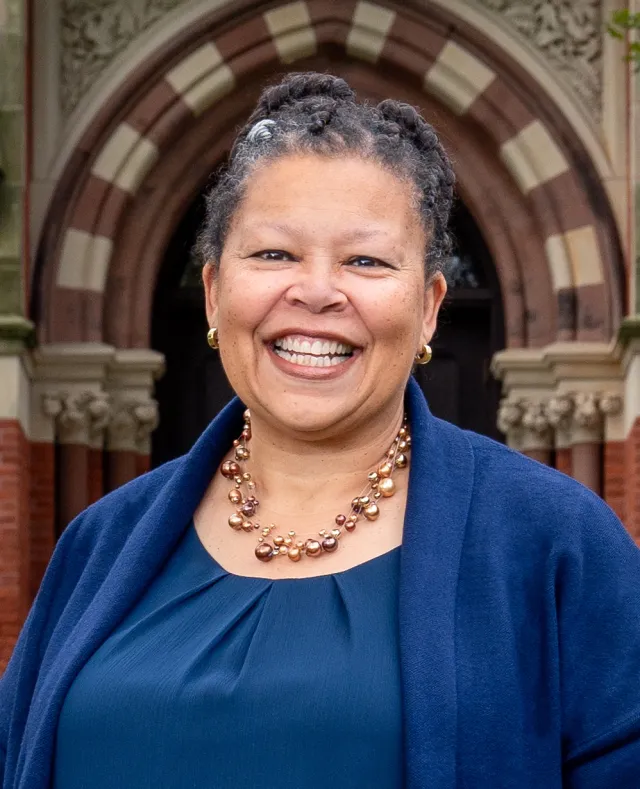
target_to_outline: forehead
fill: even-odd
[[[236,218],[238,226],[253,226],[258,217],[264,221],[283,221],[319,225],[325,221],[337,230],[360,225],[375,226],[392,235],[403,235],[422,231],[413,185],[373,161],[352,157],[323,157],[315,155],[286,156],[260,165],[248,180],[245,194]]]

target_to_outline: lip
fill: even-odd
[[[289,376],[310,380],[333,380],[342,376],[350,369],[361,354],[361,349],[356,348],[351,356],[345,361],[337,365],[330,367],[310,367],[299,365],[284,359],[274,352],[272,343],[265,344],[269,357],[277,368]],[[308,334],[306,336],[326,337],[328,340],[330,335],[318,334],[314,335]],[[339,339],[332,335],[330,339]],[[285,336],[281,334],[275,338]],[[339,341],[346,342],[344,339]]]

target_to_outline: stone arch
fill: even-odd
[[[181,212],[202,185],[208,169],[218,163],[265,77],[291,67],[329,69],[344,73],[363,93],[373,96],[395,95],[427,108],[456,159],[461,194],[482,230],[498,267],[505,308],[508,347],[539,347],[555,340],[608,340],[619,322],[623,293],[618,237],[606,195],[589,155],[561,111],[538,90],[530,75],[477,31],[442,8],[417,9],[364,2],[329,3],[324,0],[279,4],[267,3],[232,18],[205,17],[133,73],[84,134],[61,179],[40,248],[36,311],[41,342],[104,341],[121,348],[147,346],[152,285],[163,251]]]

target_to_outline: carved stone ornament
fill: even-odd
[[[546,412],[546,408],[544,402],[527,402],[524,407],[522,422],[523,427],[542,440],[547,439],[550,433],[550,423]]]
[[[114,409],[108,428],[108,449],[113,451],[149,452],[148,439],[159,423],[159,411],[157,402],[150,398],[146,400],[132,398],[119,400]]]
[[[568,395],[560,395],[551,397],[547,402],[546,407],[547,418],[552,427],[559,430],[567,430],[570,428],[574,409],[574,400],[572,396]]]
[[[498,412],[497,419],[497,425],[499,430],[504,434],[508,436],[521,426],[524,412],[522,399],[510,396],[508,396],[501,401]]]
[[[87,390],[72,392],[48,392],[43,395],[42,405],[44,413],[55,421],[57,439],[64,444],[100,444],[108,421],[110,408],[108,396],[101,392]]]
[[[187,4],[191,0],[61,0],[59,17],[61,49],[60,74],[60,104],[63,115],[67,117],[114,59],[138,37],[167,13],[182,5]]]
[[[605,393],[600,398],[600,409],[605,416],[617,416],[622,412],[623,400],[620,395],[611,393]]]
[[[600,121],[602,106],[602,56],[604,25],[602,14],[603,3],[598,0],[475,0],[481,5],[494,12],[501,22],[510,26],[537,50],[557,75],[563,79],[577,96],[583,109],[591,114],[595,121]]]

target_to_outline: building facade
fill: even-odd
[[[604,497],[640,541],[640,275],[637,244],[639,208],[638,79],[625,57],[624,44],[606,34],[606,21],[622,3],[609,0],[508,0],[299,0],[287,3],[271,0],[0,0],[0,383],[0,667],[5,664],[64,524],[102,494],[185,449],[230,395],[218,361],[207,347],[198,272],[189,252],[202,210],[202,195],[264,84],[289,70],[322,70],[344,75],[362,96],[377,101],[389,95],[419,106],[436,127],[453,156],[460,200],[453,219],[458,242],[451,278],[451,293],[434,347],[437,357],[420,379],[436,414],[489,434],[583,481]]]

